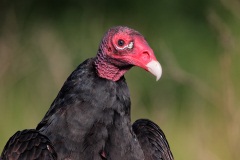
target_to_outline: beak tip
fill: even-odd
[[[162,72],[162,68],[159,62],[154,60],[151,61],[146,65],[148,69],[148,71],[154,75],[155,77],[156,75],[156,81],[157,81],[161,78]]]

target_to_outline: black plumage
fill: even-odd
[[[8,141],[4,148],[0,159],[7,160],[17,160],[15,159],[24,160],[43,160],[41,159],[50,160],[57,160],[57,154],[54,149],[49,139],[48,138],[37,131],[33,129],[29,129],[31,130],[25,130],[16,132]]]
[[[173,156],[169,145],[164,133],[157,124],[147,119],[140,119],[136,121],[135,121],[132,127],[133,127],[133,130],[136,135],[139,142],[144,153],[145,160],[173,160]]]
[[[135,122],[134,132],[131,124],[130,113],[131,104],[129,91],[124,76],[125,72],[135,65],[147,70],[159,78],[161,74],[160,65],[156,60],[152,50],[148,45],[141,34],[134,30],[126,27],[116,27],[109,30],[103,38],[96,57],[88,59],[78,66],[67,79],[52,104],[50,108],[35,130],[27,130],[17,133],[10,139],[5,147],[1,157],[3,159],[12,159],[8,156],[14,153],[11,146],[20,145],[26,145],[21,140],[22,137],[30,137],[27,142],[34,142],[44,136],[47,143],[40,143],[45,148],[42,153],[49,157],[60,159],[87,160],[99,160],[103,159],[114,160],[140,160],[147,159],[148,154],[143,151],[149,146],[148,150],[157,150],[152,157],[162,157],[163,159],[167,156],[163,155],[166,152],[171,153],[170,149],[163,133],[156,125],[150,125],[147,122],[147,127],[143,130],[137,126],[144,126],[143,121]],[[16,150],[17,152],[21,152],[21,156],[27,159],[32,156],[28,151],[33,151],[37,146],[35,148]],[[154,143],[150,140],[148,145],[143,144],[145,140],[144,133],[149,139],[156,140],[156,145],[149,145]],[[157,135],[163,135],[163,139],[152,136],[153,132],[146,132],[149,128],[155,130]],[[30,135],[37,134],[36,138]],[[120,39],[124,43],[119,43]],[[163,151],[160,149],[168,149]]]
[[[52,142],[57,152],[59,157],[63,158],[80,159],[100,159],[99,154],[103,150],[107,156],[118,156],[120,160],[124,154],[129,154],[130,159],[141,159],[142,154],[138,142],[134,140],[131,130],[130,113],[130,101],[128,88],[126,83],[124,77],[116,82],[105,79],[97,76],[94,64],[94,59],[89,59],[84,62],[72,73],[63,86],[58,95],[52,104],[51,107],[37,128],[42,134],[47,135]],[[118,151],[112,155],[112,149],[116,147]],[[129,147],[131,150],[124,150]],[[109,144],[108,141],[114,142]],[[122,143],[121,147],[118,143]]]

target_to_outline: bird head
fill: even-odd
[[[144,38],[140,33],[128,27],[119,26],[109,29],[103,38],[100,44],[96,62],[97,66],[98,73],[101,77],[113,80],[117,80],[128,70],[133,66],[137,66],[142,68],[151,73],[155,76],[158,81],[161,76],[162,72],[161,64],[157,61],[153,51]]]

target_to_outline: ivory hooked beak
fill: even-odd
[[[146,65],[149,72],[153,74],[155,77],[156,75],[156,80],[157,82],[160,78],[162,74],[162,68],[159,62],[155,60],[150,61],[147,65]]]

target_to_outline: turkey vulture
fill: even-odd
[[[123,74],[135,65],[148,71],[154,75],[159,79],[162,72],[161,67],[152,50],[144,38],[139,32],[124,26],[110,28],[101,41],[96,57],[87,59],[77,67],[67,79],[52,104],[50,108],[35,130],[26,130],[18,132],[9,139],[1,155],[1,159],[40,159],[44,157],[50,160],[54,159],[79,160],[100,160],[104,159],[113,160],[144,160],[153,160],[158,159],[169,160],[173,159],[168,143],[161,129],[155,124],[148,120],[140,120],[136,121],[132,128],[130,116],[130,107],[131,105],[129,91]]]

